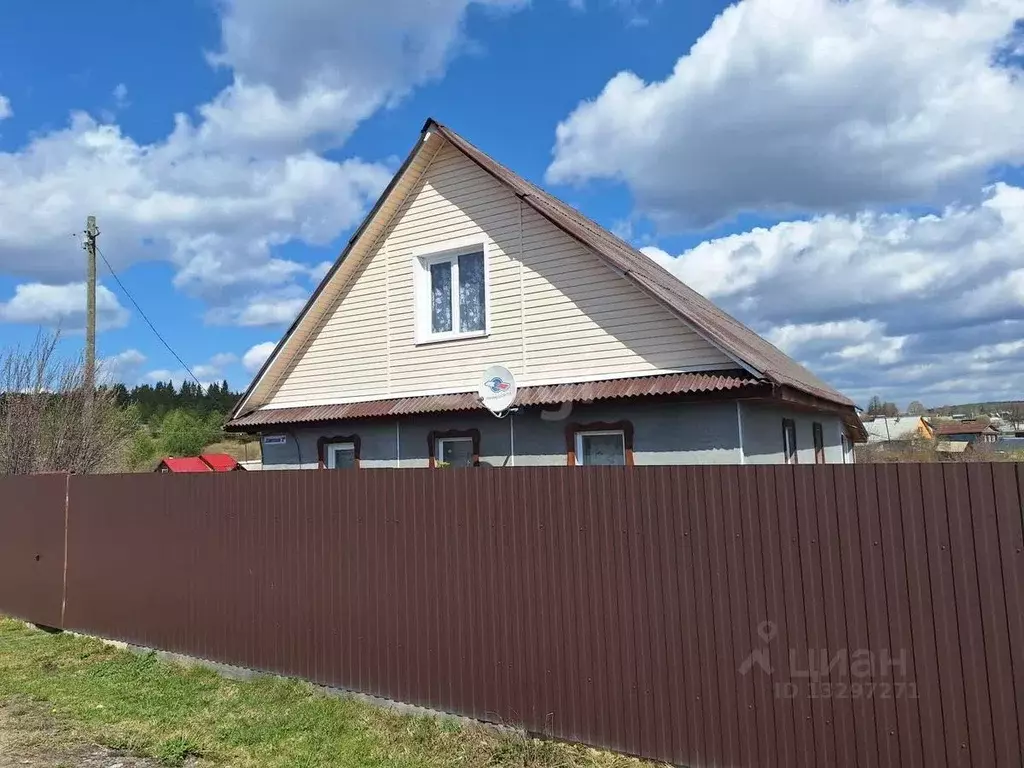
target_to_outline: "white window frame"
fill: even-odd
[[[624,430],[584,430],[575,432],[575,440],[576,462],[577,466],[588,466],[584,461],[583,440],[584,437],[594,437],[615,435],[620,437],[622,444],[622,449],[623,463],[615,466],[625,466],[627,462],[625,435]]]
[[[326,444],[324,448],[324,455],[326,468],[332,470],[337,469],[335,453],[335,449],[348,449],[352,451],[356,463],[358,466],[358,460],[356,457],[356,451],[355,442],[336,442]]]
[[[447,242],[443,246],[414,251],[413,258],[415,312],[415,344],[420,345],[463,339],[486,337],[490,332],[491,299],[488,242],[476,238]],[[475,253],[483,253],[484,295],[484,330],[460,332],[458,257]],[[431,323],[430,268],[433,264],[451,262],[452,290],[452,331],[434,334]]]
[[[435,463],[440,464],[444,463],[444,444],[450,442],[465,442],[470,444],[471,449],[470,453],[471,459],[474,454],[474,437],[459,436],[457,437],[439,437],[435,439]]]

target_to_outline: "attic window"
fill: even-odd
[[[416,327],[416,343],[425,343],[486,335],[488,330],[488,281],[485,244],[478,241],[467,245],[456,245],[440,251],[418,255],[415,260],[417,322]]]

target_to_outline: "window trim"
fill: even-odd
[[[480,467],[480,431],[476,429],[464,430],[430,431],[427,435],[429,464],[430,469],[437,468],[439,459],[437,452],[439,441],[447,439],[460,439],[472,441],[472,467]]]
[[[797,435],[796,432],[796,423],[794,419],[782,418],[783,449],[784,463],[787,465],[795,465],[799,464]],[[790,432],[792,436],[792,456],[789,455],[790,451]]]
[[[358,435],[331,436],[324,436],[319,438],[317,442],[318,466],[319,469],[328,469],[327,452],[330,446],[343,444],[352,445],[354,452],[354,468],[357,469],[361,468],[361,460],[360,456],[361,446],[361,441]]]
[[[841,435],[841,448],[843,455],[843,463],[848,464],[855,463],[852,461],[853,455],[853,444],[848,435],[844,431]]]
[[[815,455],[815,464],[826,464],[826,454],[824,442],[824,438],[823,425],[819,422],[812,422],[812,432]]]
[[[566,426],[566,440],[567,466],[584,466],[579,459],[581,444],[578,440],[578,435],[584,434],[617,433],[622,433],[625,452],[625,466],[634,466],[634,427],[628,419],[615,422],[572,423]]]
[[[491,332],[491,290],[488,241],[477,237],[452,241],[441,245],[413,251],[414,325],[414,342],[416,346],[456,340],[487,337]],[[458,306],[458,257],[482,252],[484,279],[484,330],[461,332],[457,330],[459,317]],[[452,262],[452,279],[452,331],[434,334],[431,329],[430,284],[430,266],[441,262]]]

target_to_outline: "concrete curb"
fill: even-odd
[[[465,726],[487,729],[498,734],[528,738],[534,736],[523,728],[486,722],[467,717],[341,688],[320,685],[301,678],[284,676],[276,673],[236,666],[192,656],[135,645],[125,642],[77,632],[44,627],[27,622],[27,626],[52,633],[65,633],[69,635],[100,641],[108,646],[140,655],[154,654],[159,660],[187,667],[198,666],[212,671],[225,678],[242,682],[262,678],[273,678],[286,681],[297,681],[309,683],[315,690],[328,696],[353,699],[383,709],[387,709],[397,713],[415,716],[425,716],[453,720]]]

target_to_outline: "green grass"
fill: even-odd
[[[93,743],[170,765],[186,764],[306,768],[325,766],[387,766],[391,768],[435,768],[461,766],[519,766],[523,768],[607,768],[644,765],[639,761],[575,745],[536,740],[465,724],[452,718],[405,715],[346,697],[328,696],[305,683],[266,676],[247,681],[228,680],[205,668],[167,663],[154,657],[116,649],[93,639],[41,632],[16,621],[0,618],[0,706],[15,707],[19,718],[8,718],[5,725],[22,720],[26,729],[40,729],[43,716],[59,736],[48,734],[45,741]]]

